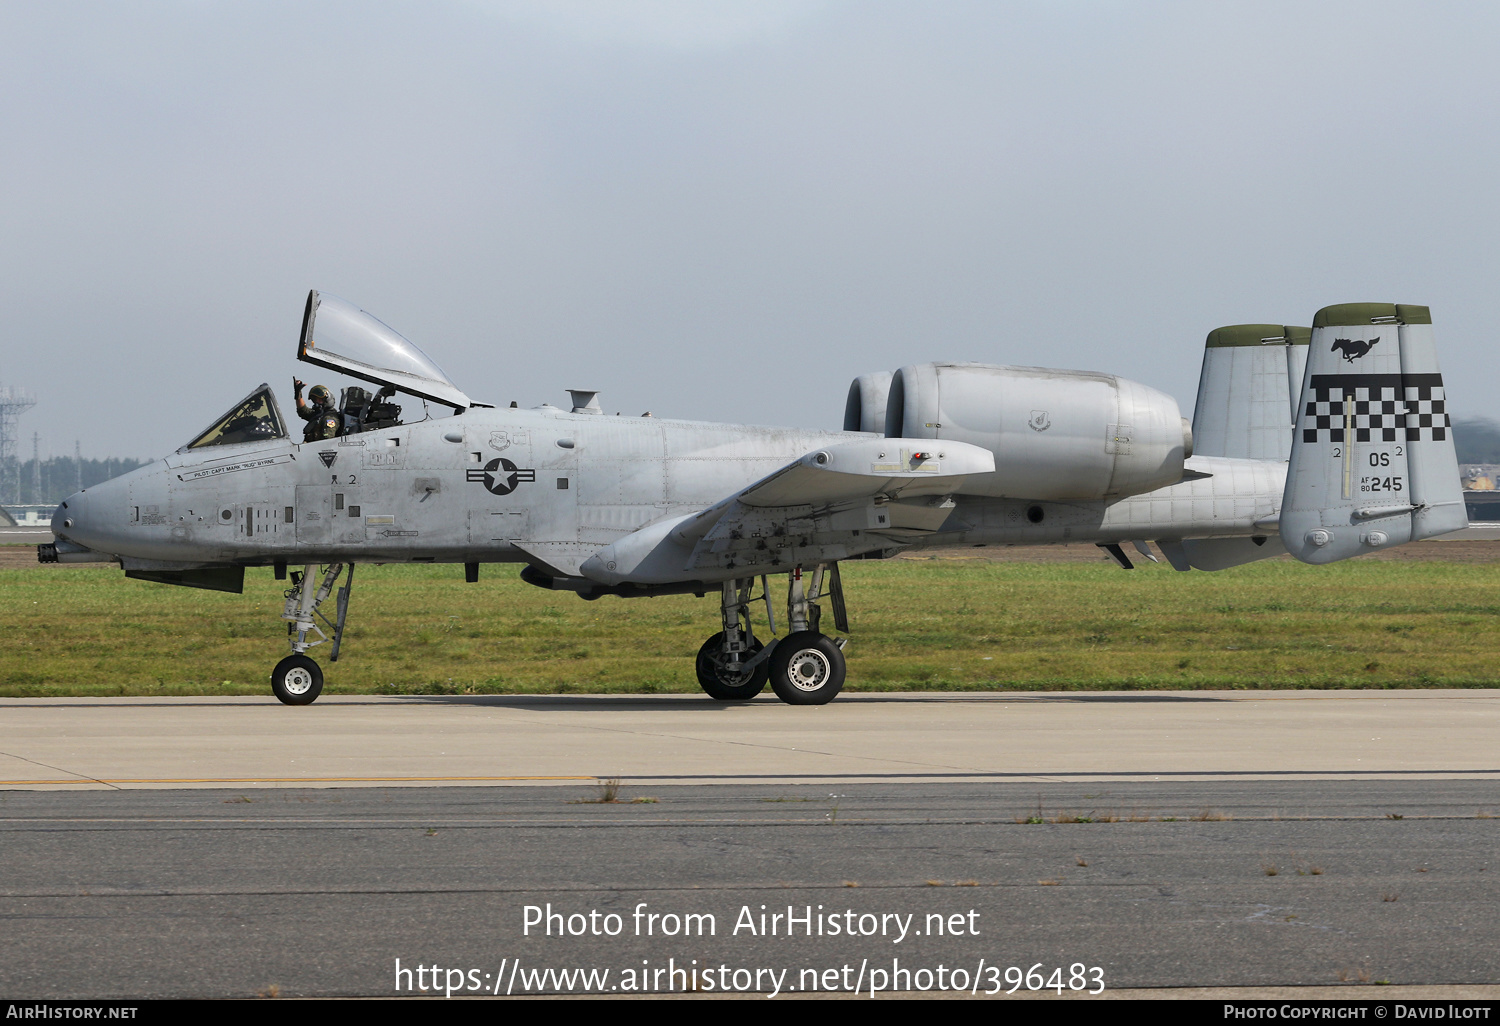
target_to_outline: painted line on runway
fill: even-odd
[[[0,786],[87,784],[93,783],[112,784],[224,783],[231,784],[279,783],[368,782],[557,781],[593,781],[605,779],[594,775],[559,775],[555,776],[414,776],[392,777],[310,777],[285,778],[263,777],[227,778],[102,778],[82,777],[58,780],[0,780]]]
[[[1500,776],[1500,769],[1438,769],[1220,770],[1135,771],[1087,770],[1082,771],[862,772],[807,773],[654,774],[461,776],[375,776],[192,778],[93,778],[0,780],[0,787],[11,787],[104,784],[266,784],[464,782],[601,781],[617,776],[631,784],[695,781],[714,782],[765,781],[771,782],[804,781],[981,780],[1029,780],[1055,778],[1094,781],[1109,778],[1158,779],[1186,778],[1257,779],[1274,777],[1303,778],[1450,776],[1461,777]]]
[[[161,830],[264,831],[270,832],[387,830],[395,832],[441,828],[447,830],[512,830],[641,829],[794,828],[827,829],[832,823],[825,815],[803,819],[612,819],[588,818],[511,820],[454,820],[411,818],[403,820],[259,819],[139,819],[84,820],[33,818],[4,821],[0,834],[145,832]],[[1082,825],[1123,826],[1213,823],[1217,825],[1256,824],[1383,822],[1391,819],[1388,814],[1373,813],[1356,815],[1231,815],[1205,820],[1194,814],[1086,819],[1078,821]],[[965,817],[881,818],[866,816],[837,819],[838,827],[1027,827],[1032,825],[1072,825],[1051,820],[1036,824],[1012,816],[990,817]],[[1466,814],[1403,815],[1401,821],[1417,823],[1454,822],[1495,819],[1494,814],[1470,813]],[[0,890],[0,897],[39,896],[21,892]],[[103,894],[107,891],[90,888],[90,894]]]
[[[1500,769],[1438,769],[1379,769],[1197,770],[1155,771],[1151,770],[1009,771],[982,771],[861,773],[857,772],[760,774],[748,773],[719,774],[619,775],[628,782],[687,780],[753,780],[840,779],[857,778],[864,779],[929,778],[940,780],[952,778],[973,779],[1003,779],[1048,777],[1071,778],[1125,777],[1144,778],[1199,777],[1228,778],[1362,776],[1459,775],[1500,775]]]

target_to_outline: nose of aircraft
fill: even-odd
[[[98,543],[95,532],[89,529],[87,515],[81,516],[92,503],[85,498],[83,491],[70,496],[54,510],[51,526],[56,542],[37,546],[38,560],[43,563],[68,562],[89,562],[108,561],[112,556],[102,548],[94,548]],[[94,539],[94,545],[81,541],[85,537]]]
[[[54,535],[59,538],[66,538],[66,531],[72,527],[69,516],[70,508],[70,500],[74,499],[80,493],[76,493],[56,508],[53,513],[50,521]]]
[[[52,524],[53,533],[59,540],[97,552],[118,555],[126,550],[126,533],[133,522],[130,505],[136,473],[92,486],[67,497],[54,513]]]
[[[38,555],[41,562],[74,562],[109,561],[123,557],[181,559],[180,546],[174,545],[166,514],[170,505],[168,470],[159,462],[72,494],[53,513],[52,530],[57,542],[39,547]]]
[[[103,547],[95,543],[103,541],[100,528],[104,519],[100,515],[99,492],[109,492],[108,483],[69,495],[53,512],[52,529],[54,536],[60,540],[102,551]]]

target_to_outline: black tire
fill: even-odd
[[[307,705],[313,703],[320,695],[323,684],[323,674],[317,663],[306,655],[292,654],[278,663],[271,675],[272,691],[282,703],[290,705]]]
[[[696,672],[701,687],[712,698],[722,701],[739,701],[753,699],[764,689],[769,673],[768,661],[763,661],[746,674],[742,672],[730,672],[723,661],[722,646],[724,634],[720,632],[709,638],[700,649],[696,661]],[[762,651],[762,643],[752,637],[749,649],[743,654],[747,659]]]
[[[779,641],[769,660],[771,685],[778,697],[791,705],[816,705],[828,703],[839,693],[845,680],[846,666],[844,656],[832,639],[815,631],[794,632]]]

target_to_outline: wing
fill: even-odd
[[[966,443],[930,439],[868,438],[825,447],[810,453],[704,510],[654,523],[605,547],[580,564],[581,575],[603,584],[676,582],[692,578],[723,579],[725,571],[744,570],[743,576],[784,571],[795,565],[829,562],[900,545],[908,539],[942,529],[955,507],[952,498],[969,476],[995,472],[992,452]]]

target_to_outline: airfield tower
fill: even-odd
[[[18,503],[20,499],[20,464],[17,447],[18,441],[16,423],[18,416],[36,405],[36,397],[28,391],[16,387],[0,386],[0,494],[3,494],[4,474],[9,471],[12,478],[12,501]]]

